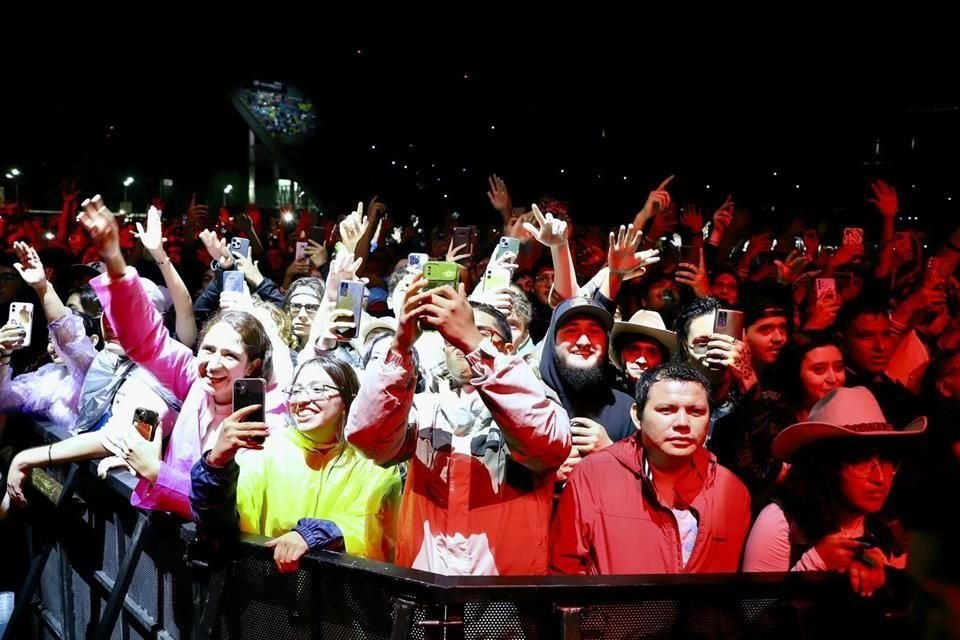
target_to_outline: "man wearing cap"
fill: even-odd
[[[596,302],[576,296],[560,303],[554,311],[549,330],[545,336],[539,365],[541,380],[557,394],[571,422],[571,429],[575,451],[561,470],[562,477],[584,456],[604,448],[633,433],[634,429],[630,416],[632,397],[612,387],[608,359],[609,334],[613,324],[613,318],[605,308]]]
[[[743,339],[750,351],[753,366],[762,382],[768,382],[767,378],[776,365],[781,352],[788,342],[792,312],[788,293],[783,289],[769,285],[748,285],[743,294],[744,326]]]
[[[559,502],[551,529],[550,572],[569,575],[737,572],[751,517],[749,493],[744,485],[703,447],[710,419],[710,384],[701,372],[686,363],[668,363],[646,371],[638,382],[631,416],[636,428],[633,435],[583,460],[570,475]]]
[[[611,332],[609,351],[611,360],[624,375],[625,392],[632,393],[636,383],[645,371],[670,360],[677,349],[676,333],[668,331],[659,313],[648,310],[639,310],[626,322],[616,321]]]
[[[898,430],[887,421],[875,397],[864,387],[839,387],[823,397],[811,410],[807,420],[787,427],[775,437],[772,453],[779,459],[791,464],[784,481],[775,489],[772,502],[760,512],[746,545],[744,571],[840,571],[849,575],[853,591],[868,597],[885,582],[884,566],[904,567],[906,563],[905,546],[901,530],[882,514],[906,446],[917,441],[926,428],[926,418],[921,417]]]

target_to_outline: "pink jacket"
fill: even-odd
[[[219,429],[219,421],[213,426],[215,417],[212,400],[198,384],[198,366],[192,350],[170,337],[161,317],[148,298],[136,270],[130,266],[122,278],[111,280],[108,274],[103,274],[90,281],[101,302],[111,326],[129,357],[147,370],[184,404],[167,444],[166,451],[157,480],[153,485],[141,478],[131,498],[131,503],[140,508],[172,512],[186,519],[192,518],[189,500],[191,468],[203,453],[202,444],[205,439],[212,441],[217,433],[207,433],[212,428]],[[285,417],[285,406],[281,391],[272,384],[267,391],[267,421],[274,425],[282,424]]]

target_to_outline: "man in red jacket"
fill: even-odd
[[[584,459],[573,471],[562,494],[551,530],[550,571],[559,574],[624,574],[737,572],[751,519],[750,494],[743,484],[733,473],[718,464],[715,456],[703,448],[709,424],[709,383],[701,372],[686,363],[667,363],[645,372],[637,385],[632,419],[640,432]]]

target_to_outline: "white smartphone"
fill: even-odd
[[[423,272],[423,267],[429,260],[429,256],[424,253],[410,253],[408,256],[408,268],[413,271]]]
[[[31,342],[32,328],[34,312],[34,304],[27,302],[11,302],[9,306],[9,321],[17,324],[24,328],[26,334],[21,344],[21,348],[30,346]]]
[[[297,242],[295,252],[295,261],[300,262],[306,259],[306,250],[309,245],[307,242]]]

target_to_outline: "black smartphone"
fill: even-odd
[[[233,394],[233,411],[253,405],[259,405],[259,409],[247,415],[244,421],[249,422],[265,422],[265,380],[261,378],[242,378],[234,381]],[[264,440],[261,436],[252,440],[262,444]]]
[[[312,226],[310,232],[310,240],[311,240],[321,245],[325,244],[326,236],[326,229],[321,226]]]
[[[139,407],[134,410],[133,419],[134,426],[138,432],[145,440],[152,441],[159,423],[159,416],[157,412],[145,408]]]
[[[466,253],[473,257],[474,251],[474,243],[475,231],[474,227],[455,227],[453,234],[453,249],[459,253]],[[459,246],[463,248],[458,249]]]

